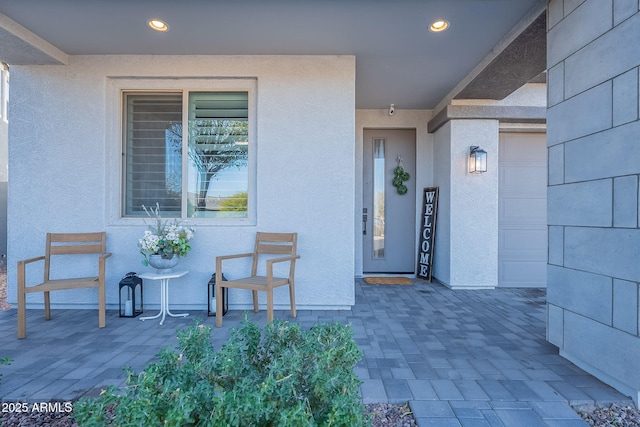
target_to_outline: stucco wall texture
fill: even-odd
[[[354,304],[354,174],[354,140],[355,58],[346,56],[71,56],[69,66],[12,66],[12,125],[10,129],[9,240],[8,302],[16,302],[16,261],[44,254],[45,232],[75,232],[106,230],[108,250],[114,254],[107,262],[107,300],[109,308],[115,308],[118,301],[118,281],[128,271],[144,271],[136,243],[146,227],[141,220],[119,218],[121,143],[119,124],[120,104],[113,80],[126,78],[143,86],[162,88],[162,82],[184,79],[201,80],[203,90],[216,87],[213,79],[252,79],[256,81],[255,174],[255,221],[240,225],[213,225],[204,221],[191,221],[196,230],[192,245],[193,249],[179,266],[190,273],[170,283],[170,302],[177,308],[206,309],[207,283],[215,268],[215,256],[251,251],[256,231],[298,231],[300,259],[296,268],[297,304],[299,308],[348,307]],[[51,293],[54,306],[94,307],[98,296],[94,289]],[[158,282],[145,281],[145,310],[158,305],[159,298]],[[250,308],[250,292],[230,292],[231,308]],[[275,294],[275,306],[283,309],[288,307],[288,291],[280,287]],[[76,266],[66,265],[55,271],[61,276],[90,269],[88,265]],[[37,308],[42,302],[42,294],[29,295],[28,306]],[[224,272],[230,279],[244,274],[238,266]],[[42,279],[41,269],[31,273],[34,281]]]
[[[640,244],[638,180],[640,176],[639,110],[640,20],[639,3],[635,1],[598,0],[574,1],[550,0],[548,10],[548,120],[549,174],[548,204],[549,243],[548,293],[548,340],[559,347],[561,354],[639,402],[640,380],[639,275],[638,250]]]

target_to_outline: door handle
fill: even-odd
[[[362,218],[363,224],[363,235],[366,235],[367,233],[367,221],[368,217],[366,213],[367,213],[367,208],[363,208],[363,214]]]

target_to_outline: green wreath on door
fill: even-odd
[[[396,189],[399,194],[403,195],[407,193],[408,189],[404,182],[410,180],[410,174],[404,170],[404,168],[399,164],[394,170],[394,177],[392,181],[392,184]]]

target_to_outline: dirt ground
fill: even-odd
[[[6,264],[3,260],[0,264],[0,311],[9,310],[12,306],[6,303],[7,281],[7,271]]]

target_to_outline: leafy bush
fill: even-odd
[[[220,206],[220,211],[235,211],[246,212],[248,209],[248,192],[239,192],[221,201]]]
[[[159,355],[159,361],[149,365],[139,375],[127,368],[127,386],[123,391],[111,386],[95,399],[83,398],[74,407],[74,417],[80,426],[264,426],[361,426],[367,423],[364,407],[358,393],[360,382],[352,369],[363,356],[354,341],[350,327],[338,324],[319,324],[304,332],[298,324],[275,320],[263,329],[245,319],[240,329],[233,329],[230,339],[216,353],[209,340],[212,328],[197,324],[178,333],[179,344],[177,351],[164,348]]]
[[[7,365],[11,363],[11,359],[7,357],[0,359],[0,365]],[[0,382],[1,384],[2,377],[2,373],[0,373]]]

